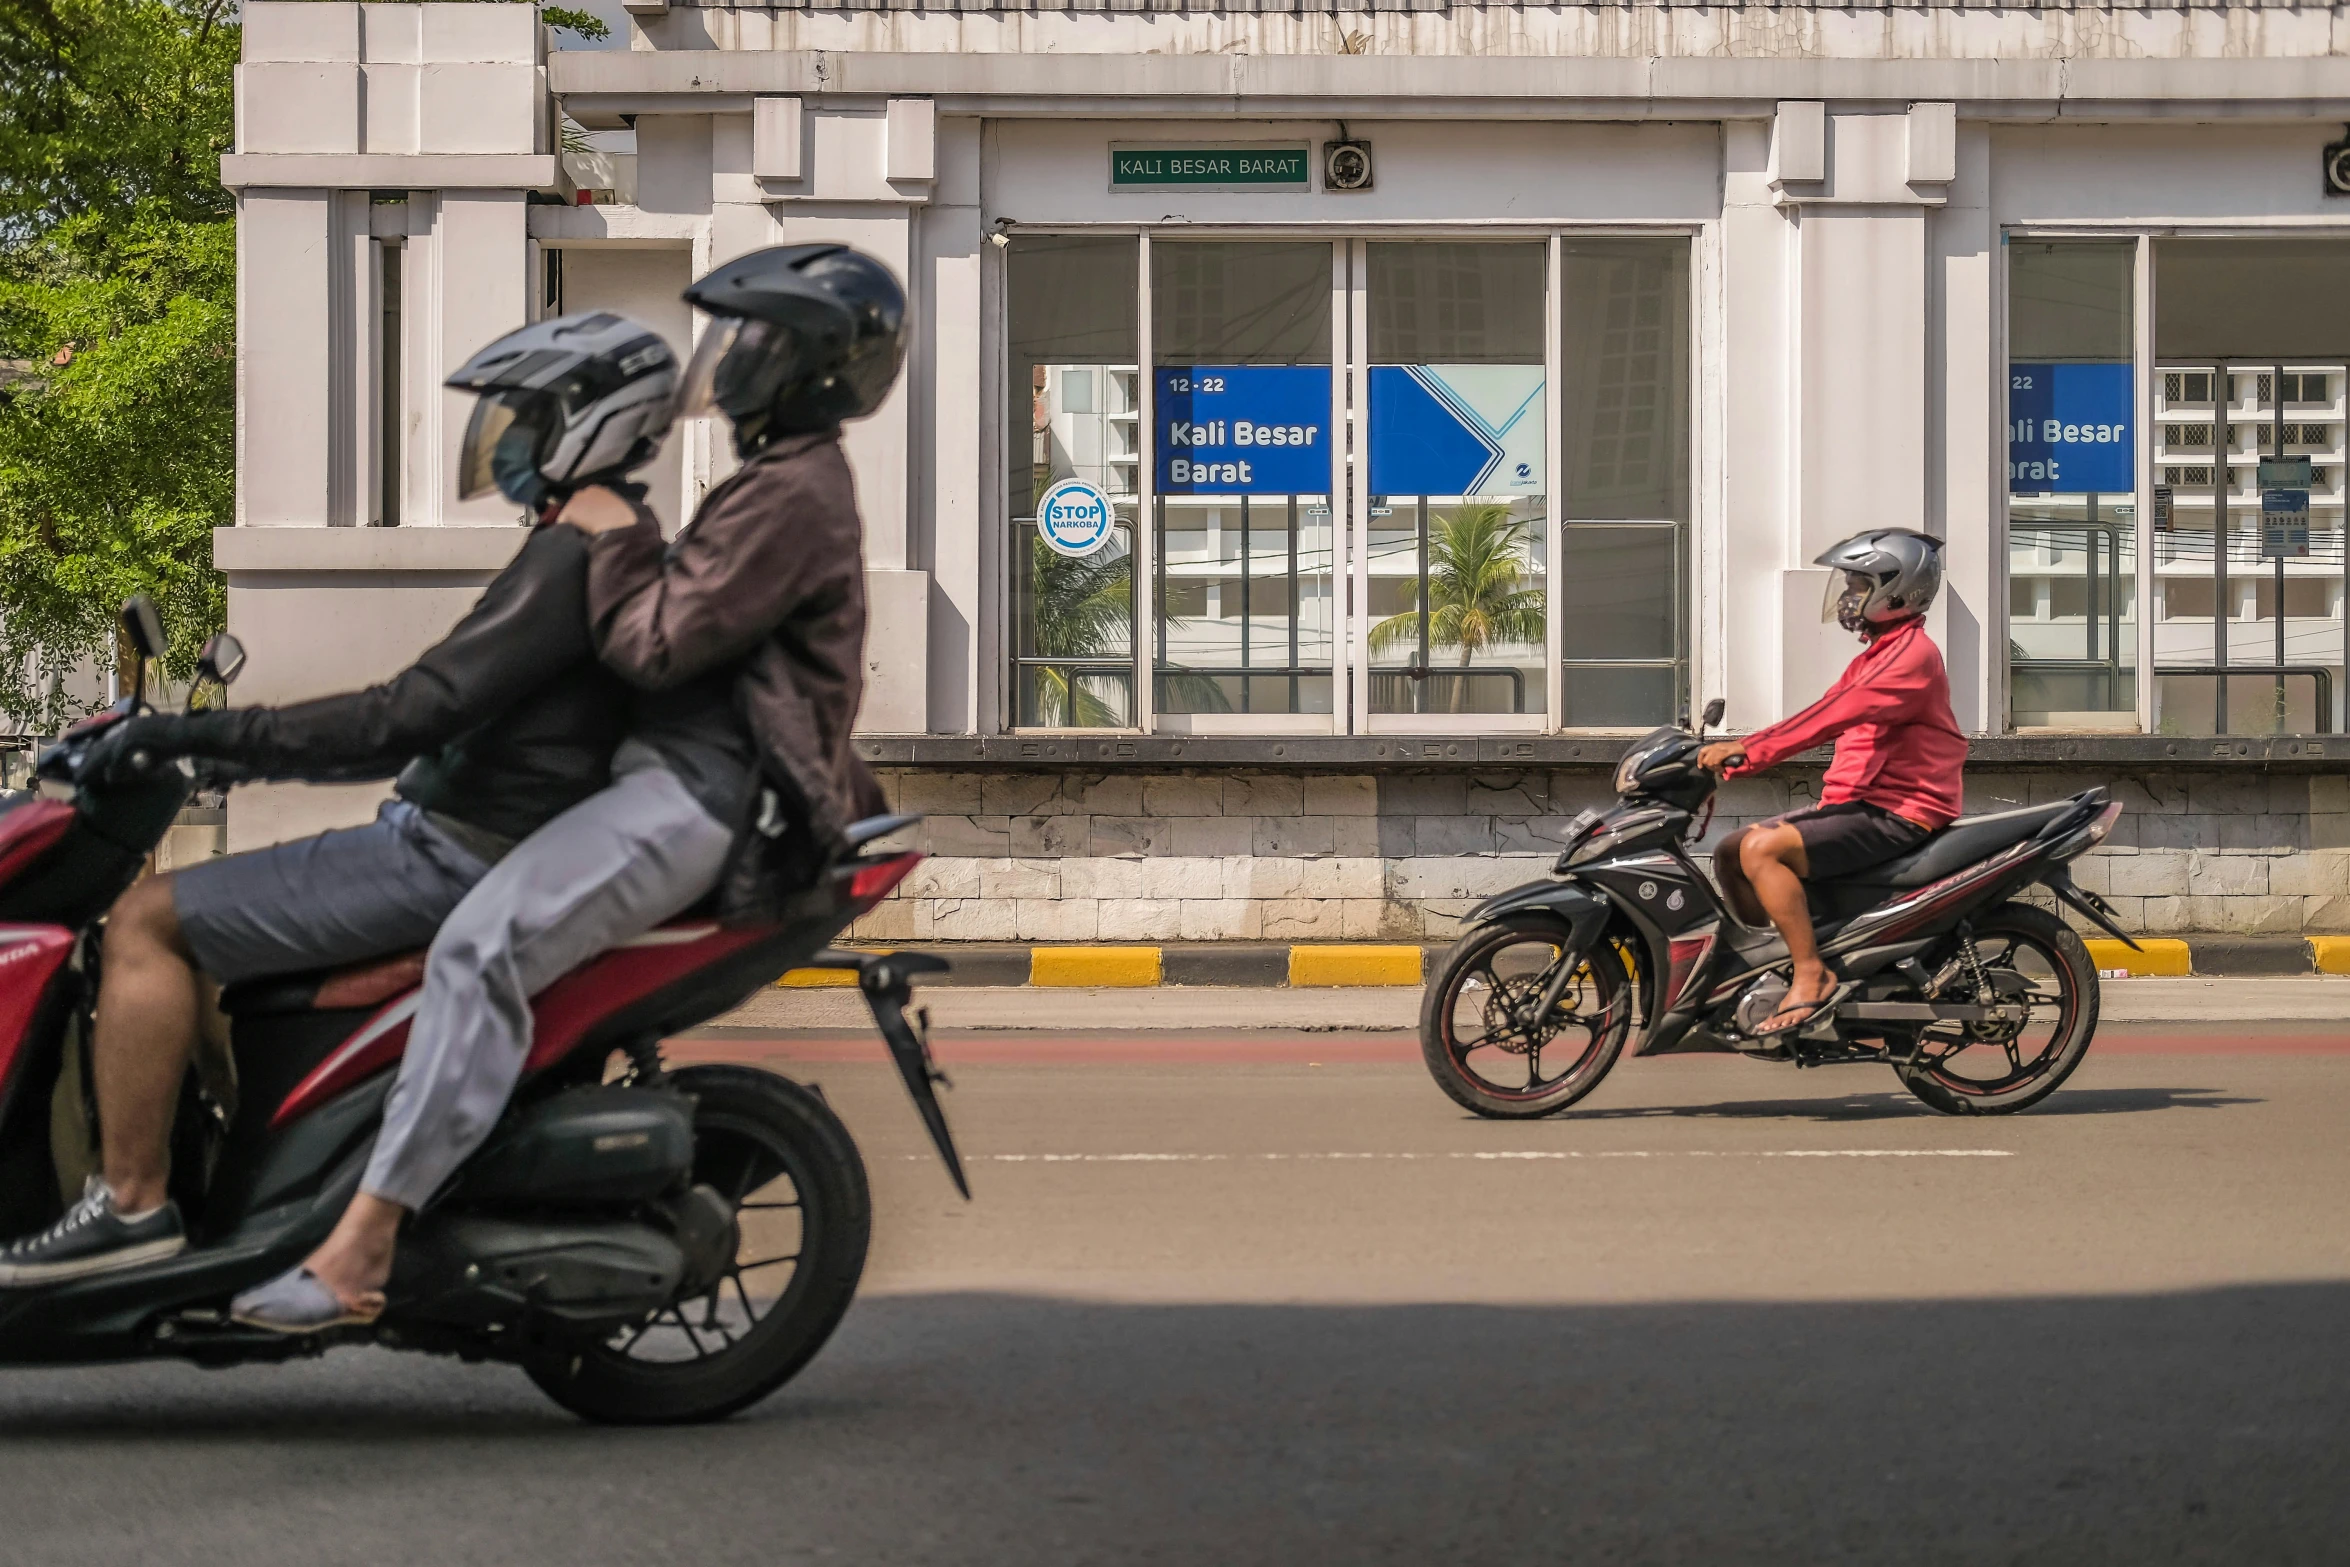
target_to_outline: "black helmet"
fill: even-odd
[[[889,393],[903,360],[907,335],[905,295],[897,279],[881,262],[842,245],[816,244],[776,247],[754,252],[719,266],[687,289],[683,298],[720,319],[705,332],[686,373],[680,416],[722,411],[733,424],[737,449],[746,455],[780,436],[824,430],[874,411]]]
[[[447,386],[481,393],[465,435],[457,465],[460,500],[495,490],[531,509],[596,479],[623,473],[657,456],[673,417],[678,364],[666,343],[647,326],[608,311],[567,315],[521,328],[487,345],[446,381]]]
[[[1943,580],[1942,540],[1911,529],[1872,529],[1837,543],[1813,562],[1832,569],[1823,606],[1823,620],[1833,619],[1848,631],[1865,634],[1884,629],[1924,613],[1936,597]]]

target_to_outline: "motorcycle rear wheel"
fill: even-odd
[[[2056,1091],[2079,1065],[2094,1036],[2101,1002],[2094,963],[2081,937],[2057,916],[2029,905],[2008,902],[1973,922],[1973,940],[1995,987],[2005,974],[2028,1000],[2032,1019],[2011,1039],[1978,1041],[1925,1034],[1915,1055],[1894,1064],[1905,1086],[1930,1108],[1951,1115],[2006,1114],[2029,1108]],[[1974,994],[1970,982],[1944,994],[1955,1001]],[[1955,939],[1935,962],[1959,953]],[[1898,1057],[1907,1045],[1894,1046]]]
[[[1537,1118],[1559,1112],[1595,1089],[1619,1057],[1634,1021],[1630,976],[1616,946],[1602,939],[1586,952],[1569,952],[1567,927],[1560,921],[1537,913],[1505,915],[1464,935],[1446,955],[1424,994],[1421,1033],[1424,1061],[1440,1089],[1461,1106],[1482,1117],[1509,1119]],[[1527,1018],[1560,961],[1575,965],[1557,1010],[1540,1024]],[[1544,1057],[1555,1042],[1572,1053],[1556,1076],[1544,1077]],[[1503,1073],[1514,1076],[1513,1057],[1524,1061],[1524,1084],[1503,1081]]]
[[[734,1204],[741,1234],[733,1266],[712,1290],[671,1304],[585,1352],[531,1363],[527,1374],[557,1403],[588,1420],[612,1424],[680,1424],[721,1419],[769,1395],[804,1367],[833,1333],[856,1292],[871,1235],[871,1202],[863,1163],[845,1127],[814,1090],[759,1069],[705,1065],[670,1073],[669,1082],[696,1100],[694,1181],[708,1184]]]

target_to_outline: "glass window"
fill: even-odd
[[[1157,578],[1160,584],[1153,699],[1162,715],[1329,714],[1333,709],[1335,527],[1331,501],[1333,252],[1330,243],[1156,241],[1152,253]]]
[[[2009,640],[2011,721],[2016,728],[2133,729],[2137,726],[2135,586],[2137,571],[2135,513],[2134,242],[2014,242],[2009,245]]]
[[[1562,250],[1562,430],[1567,472],[1561,543],[1562,722],[1569,728],[1643,728],[1680,719],[1687,709],[1690,348],[1688,243],[1670,240],[1567,241]]]
[[[2343,612],[2344,394],[2350,375],[2350,306],[2336,282],[2350,265],[2350,242],[2322,237],[2166,238],[2153,243],[2156,276],[2153,565],[2161,608],[2154,626],[2156,727],[2171,734],[2326,732],[2343,725],[2345,650],[2350,634]]]
[[[1014,632],[1012,722],[1021,727],[1072,728],[1130,727],[1135,723],[1133,561],[1139,464],[1137,332],[1139,248],[1135,239],[1020,236],[1008,248],[1007,342],[1014,430],[1024,412],[1028,437],[1014,441],[1008,478]],[[1039,512],[1055,496],[1072,517],[1104,502],[1106,526],[1039,529]]]
[[[1369,442],[1370,710],[1374,713],[1543,713],[1548,628],[1548,421],[1543,348],[1547,253],[1545,244],[1416,242],[1367,245]]]

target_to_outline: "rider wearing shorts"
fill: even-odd
[[[1818,557],[1832,572],[1825,613],[1862,638],[1865,647],[1821,699],[1800,713],[1747,737],[1706,746],[1699,763],[1718,772],[1762,770],[1832,740],[1836,747],[1817,804],[1730,833],[1714,853],[1717,876],[1734,911],[1751,922],[1767,914],[1787,944],[1795,972],[1782,1008],[1757,1032],[1779,1034],[1803,1025],[1834,990],[1833,976],[1819,957],[1802,881],[1847,876],[1908,853],[1959,815],[1967,741],[1954,720],[1945,663],[1925,628],[1925,615],[1942,578],[1941,541],[1909,530],[1887,529],[1856,535]]]

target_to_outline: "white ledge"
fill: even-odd
[[[1489,56],[1336,56],[684,50],[555,52],[548,61],[549,87],[579,114],[614,115],[665,97],[748,111],[754,95],[935,97],[942,112],[983,108],[1092,117],[1122,102],[1129,117],[1146,101],[1228,112],[1236,101],[1253,108],[1385,103],[1389,112],[1514,116],[1539,103],[1566,117],[1626,117],[1710,106],[1732,116],[1768,116],[1779,99],[1955,103],[1978,118],[2135,117],[2197,111],[2233,117],[2327,117],[2350,100],[2350,57],[2075,60]]]
[[[237,153],[221,158],[221,184],[231,189],[259,187],[322,189],[464,189],[468,188],[551,189],[557,184],[556,156],[532,154],[417,154]]]
[[[632,205],[604,205],[557,207],[533,205],[529,210],[527,222],[529,237],[554,244],[598,244],[613,248],[666,247],[692,243],[706,228],[710,219],[701,215],[649,212]]]
[[[506,566],[529,534],[524,526],[429,526],[384,528],[250,525],[213,530],[215,568],[231,575],[274,572],[494,572]]]

